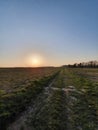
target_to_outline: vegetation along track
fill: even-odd
[[[43,91],[39,94],[35,100],[30,106],[14,123],[9,126],[8,130],[97,130],[98,128],[97,122],[98,116],[98,85],[97,81],[96,83],[92,81],[87,78],[83,77],[80,72],[78,73],[78,69],[76,70],[63,68],[56,77],[50,84],[47,88],[46,86]]]
[[[29,84],[24,84],[24,88],[20,83],[20,86],[14,89],[11,92],[7,93],[6,90],[5,90],[0,91],[0,130],[7,130],[5,129],[9,126],[8,125],[12,123],[12,121],[13,121],[17,120],[15,119],[21,116],[21,112],[22,113],[26,110],[27,110],[29,106],[31,106],[32,103],[30,102],[34,102],[40,93],[42,93],[44,89],[44,87],[48,85],[54,78],[57,74],[59,70],[59,68],[52,68],[52,72],[50,67],[47,72],[47,68],[45,68],[42,70],[41,68],[40,71],[41,69],[43,73],[44,69],[46,72],[46,74],[40,74],[43,76],[39,76],[37,75],[41,72],[38,71],[36,75],[37,77],[37,79],[31,78],[33,79],[29,81]],[[21,71],[22,74],[22,72],[21,68],[19,72]],[[30,72],[26,72],[25,75],[28,73]],[[18,70],[14,70],[15,72]],[[31,71],[33,70],[31,69],[30,69]],[[19,73],[16,74],[19,75]],[[11,71],[13,70],[8,70]],[[13,75],[14,77],[14,72]],[[50,72],[49,70],[50,68]],[[35,69],[34,71],[36,71]],[[33,72],[32,73],[33,75]],[[4,74],[5,76],[5,73]]]

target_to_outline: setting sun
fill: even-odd
[[[31,61],[33,66],[39,66],[41,63],[41,59],[38,57],[32,57],[32,61]]]
[[[29,56],[28,55],[26,62],[29,66],[34,67],[38,67],[42,66],[43,60],[42,56],[41,56],[37,54],[35,56],[34,54]]]

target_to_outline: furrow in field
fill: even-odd
[[[6,129],[9,130],[21,130],[21,129],[25,130],[29,130],[33,129],[31,128],[30,127],[26,125],[26,121],[29,116],[30,118],[31,113],[38,113],[40,110],[44,105],[48,96],[49,96],[50,90],[50,89],[52,85],[55,80],[54,78],[53,81],[48,85],[50,86],[45,87],[43,91],[41,91],[43,92],[39,94],[35,100],[34,102],[34,100],[32,101],[30,106],[28,107],[26,111],[21,114],[18,118],[17,120],[16,118],[16,121],[9,125],[10,126]]]
[[[94,90],[94,89],[98,90],[96,84],[94,85],[88,80],[75,73],[74,70],[62,69],[56,77],[47,88],[46,86],[43,92],[42,92],[32,104],[26,112],[14,123],[10,126],[8,130],[88,130],[97,130],[98,127],[97,122],[97,101],[93,99],[97,99],[97,91]]]

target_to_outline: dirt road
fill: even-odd
[[[88,110],[89,104],[87,104],[87,100],[88,100],[85,94],[85,91],[82,91],[82,89],[77,89],[77,87],[72,85],[73,84],[66,79],[70,78],[71,79],[70,75],[68,78],[66,71],[63,69],[62,69],[55,79],[48,85],[50,86],[45,87],[42,93],[38,95],[35,101],[32,101],[31,105],[28,108],[25,112],[21,114],[19,118],[13,123],[9,126],[7,130],[86,130],[86,128],[91,128],[89,127],[96,128],[97,128],[93,120],[92,121],[92,126],[88,125],[88,126],[84,123],[84,119],[88,124],[90,122],[88,117],[89,116],[91,121],[91,119],[94,119],[92,112],[93,108],[90,110]],[[85,117],[85,114],[89,114],[87,115]],[[83,117],[84,115],[85,119]],[[82,112],[83,109],[83,114]]]
[[[44,105],[46,101],[46,100],[50,94],[51,89],[53,82],[55,82],[56,79],[52,79],[54,80],[48,85],[50,86],[45,87],[42,93],[39,94],[35,100],[36,101],[32,101],[30,106],[28,107],[26,111],[21,114],[18,118],[17,120],[16,118],[16,121],[9,125],[10,126],[6,129],[9,130],[22,130],[20,129],[27,130],[32,130],[32,128],[27,125],[26,124],[27,118],[31,116],[31,113],[36,113],[40,111],[40,107],[41,109]]]

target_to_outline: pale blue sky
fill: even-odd
[[[29,66],[29,64],[27,65],[26,62],[26,58],[30,56],[31,55],[35,54],[39,55],[44,59],[43,66],[53,65],[57,66],[61,65],[66,64],[77,62],[93,60],[98,60],[98,0],[0,0],[0,66],[3,67],[10,66]]]

